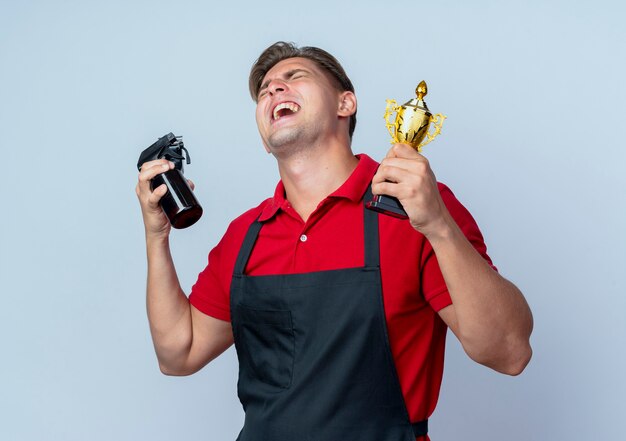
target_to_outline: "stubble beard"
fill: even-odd
[[[268,144],[271,153],[275,156],[285,157],[305,151],[315,144],[316,137],[315,134],[316,132],[315,127],[309,127],[298,126],[283,129],[271,135],[268,139]]]

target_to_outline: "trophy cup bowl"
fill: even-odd
[[[425,81],[421,81],[416,88],[416,97],[399,107],[395,100],[388,100],[384,116],[387,128],[391,136],[391,143],[404,143],[409,145],[420,153],[423,147],[429,143],[440,134],[445,116],[441,114],[432,115],[423,99],[427,92],[427,86]],[[369,209],[401,219],[407,219],[408,217],[400,202],[396,198],[385,195],[378,195],[366,205]],[[393,113],[397,114],[392,122],[390,117]],[[430,130],[431,126],[434,130],[431,134]]]
[[[410,144],[416,150],[421,151],[421,144],[427,133],[430,125],[432,114],[426,110],[418,108],[400,106],[397,111],[396,119],[393,124],[395,133],[395,138],[393,142]]]

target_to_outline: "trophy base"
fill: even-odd
[[[396,198],[389,196],[383,195],[375,196],[373,200],[367,203],[366,208],[370,209],[377,212],[397,218],[402,219],[408,219],[408,216],[401,204]]]

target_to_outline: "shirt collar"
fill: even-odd
[[[327,197],[329,198],[346,198],[354,202],[359,202],[363,197],[378,167],[378,163],[365,154],[357,154],[356,156],[359,160],[357,166],[345,182],[334,192]],[[285,190],[281,179],[277,184],[274,195],[268,202],[263,209],[259,219],[262,222],[267,221],[275,215],[280,208],[284,209],[289,202],[285,199]]]

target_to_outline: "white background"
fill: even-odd
[[[232,349],[194,377],[169,379],[158,372],[145,314],[145,258],[142,221],[134,192],[138,154],[169,130],[183,136],[193,160],[185,174],[194,180],[206,215],[193,228],[173,232],[172,247],[181,283],[187,292],[206,263],[207,255],[233,218],[272,194],[278,178],[274,158],[265,154],[254,124],[254,106],[247,92],[248,69],[262,50],[279,39],[322,47],[337,56],[354,82],[360,106],[353,148],[380,160],[389,146],[382,116],[386,98],[408,101],[418,81],[428,80],[430,110],[448,115],[442,135],[425,151],[439,180],[448,184],[477,219],[497,268],[523,290],[535,314],[534,359],[521,377],[505,377],[471,362],[451,335],[439,406],[431,420],[432,440],[623,440],[626,357],[625,290],[626,208],[624,166],[625,40],[623,3],[615,1],[439,2],[230,2],[86,1],[45,2],[0,0],[0,151],[2,156],[0,218],[0,440],[235,440],[243,416],[236,395],[236,358]]]

